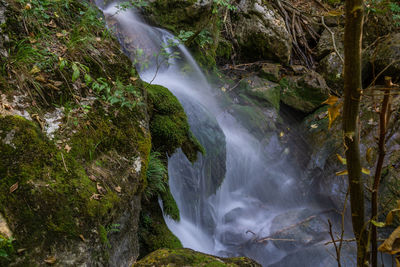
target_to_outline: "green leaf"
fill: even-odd
[[[381,228],[386,226],[387,225],[383,222],[378,222],[374,220],[371,220],[371,223],[377,227],[380,227]]]
[[[74,62],[72,66],[73,71],[72,78],[72,82],[74,82],[78,79],[80,75],[80,71],[78,67]]]

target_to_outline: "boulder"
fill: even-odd
[[[388,67],[381,76],[382,77],[387,76],[391,76],[395,82],[400,78],[400,33],[392,33],[380,42],[377,46],[375,52],[372,56],[370,60],[373,65],[374,65],[375,69],[375,73],[379,73]]]
[[[244,58],[256,60],[259,59],[268,59],[275,60],[283,64],[287,65],[290,59],[292,46],[292,40],[286,28],[284,20],[273,8],[259,0],[253,0],[251,1],[239,1],[238,9],[232,22],[235,26],[233,30],[236,38],[240,47],[241,53]]]
[[[332,38],[331,32],[326,29],[322,32],[322,33],[317,45],[316,50],[316,55],[318,59],[321,59],[330,54],[330,53],[335,51]],[[334,33],[335,39],[335,43],[337,50],[341,53],[343,53],[343,48],[344,28],[342,27],[334,27],[329,29]]]
[[[277,216],[273,219],[270,231],[271,233],[270,237],[274,239],[280,239],[272,242],[278,248],[286,251],[290,251],[312,245],[324,239],[328,232],[327,222],[320,216],[307,209],[299,209],[297,210],[291,210]]]
[[[330,91],[323,77],[315,71],[310,70],[301,75],[289,76],[284,78],[280,81],[281,89],[281,101],[287,105],[293,108],[302,112],[307,113],[311,112],[320,106],[322,102],[328,98]]]
[[[339,57],[336,52],[332,52],[326,56],[319,62],[319,66],[318,71],[324,78],[326,82],[329,87],[336,90],[340,92],[343,91],[343,63],[341,59]]]
[[[224,258],[213,256],[206,254],[194,251],[190,249],[159,249],[137,262],[133,264],[133,267],[158,266],[188,266],[186,267],[195,266],[213,266],[250,267],[261,267],[261,265],[254,261],[250,259],[244,257],[228,258]]]

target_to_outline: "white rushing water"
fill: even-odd
[[[169,228],[181,241],[184,246],[203,252],[223,256],[232,256],[243,255],[253,258],[265,266],[334,266],[335,262],[331,259],[323,245],[314,245],[302,250],[301,246],[294,249],[286,246],[277,246],[272,241],[256,242],[263,237],[267,237],[275,231],[298,221],[295,215],[305,211],[307,206],[296,185],[299,171],[291,165],[277,136],[273,135],[267,144],[261,143],[228,112],[221,105],[216,93],[218,89],[211,86],[187,49],[176,41],[172,35],[164,30],[150,26],[143,22],[134,11],[116,12],[115,6],[110,6],[103,11],[122,36],[121,42],[131,49],[133,48],[127,39],[143,50],[141,67],[143,67],[144,55],[148,55],[149,67],[141,70],[140,75],[143,80],[167,87],[180,101],[185,109],[193,132],[207,150],[207,154],[192,165],[180,150],[169,158],[169,166],[170,188],[181,213],[181,219],[178,223],[166,216],[165,220]],[[167,58],[169,64],[165,64],[162,57],[152,57],[153,53],[159,53],[163,43],[168,43],[169,39],[176,44],[165,49],[171,54],[177,52],[180,58]],[[226,172],[212,172],[218,168],[217,163],[226,166]],[[208,183],[222,179],[223,182],[220,187]],[[304,239],[314,239],[312,234],[300,233]],[[223,149],[215,153],[216,147]],[[214,140],[207,143],[201,140]],[[210,191],[218,187],[215,193]],[[320,231],[326,233],[326,229]]]

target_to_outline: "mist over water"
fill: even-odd
[[[181,102],[187,114],[193,133],[200,141],[207,151],[205,156],[199,155],[199,160],[192,165],[182,152],[178,151],[170,157],[168,167],[170,188],[181,213],[181,221],[177,222],[165,216],[166,223],[170,229],[182,242],[183,246],[207,253],[222,256],[249,256],[265,266],[335,266],[335,262],[327,252],[323,242],[327,236],[327,229],[316,229],[321,233],[320,239],[307,249],[278,246],[273,242],[259,240],[299,221],[297,215],[305,213],[309,216],[320,213],[320,206],[306,202],[297,185],[297,181],[301,172],[290,160],[287,152],[289,148],[282,146],[277,135],[273,134],[268,143],[261,143],[239,121],[223,108],[217,93],[218,89],[210,85],[188,50],[176,41],[173,35],[164,30],[146,25],[134,11],[117,12],[116,7],[112,5],[104,9],[104,13],[118,30],[118,34],[124,37],[121,42],[126,49],[134,47],[143,49],[139,66],[141,78],[146,81],[167,87]],[[170,43],[165,49],[170,54],[179,52],[179,58],[155,56],[164,45]],[[325,221],[315,226],[321,228]],[[127,43],[128,38],[134,45]],[[149,66],[145,67],[145,58]],[[315,238],[310,234],[306,238]],[[294,256],[286,258],[289,254]]]

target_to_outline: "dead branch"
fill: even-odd
[[[324,20],[324,16],[321,16],[321,20],[322,24],[324,27],[331,35],[333,46],[335,52],[340,59],[342,63],[343,64],[344,64],[344,60],[340,53],[339,52],[336,45],[335,36],[334,32],[326,25]]]

